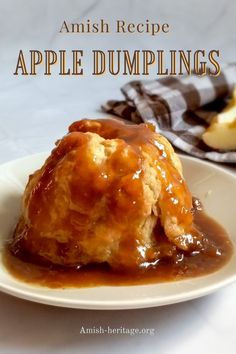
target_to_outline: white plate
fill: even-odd
[[[136,286],[122,286],[118,287],[106,286],[91,288],[69,289],[52,289],[29,285],[19,281],[10,275],[2,263],[2,253],[0,252],[0,290],[7,293],[24,299],[57,306],[88,309],[123,309],[140,308],[165,305],[193,299],[210,293],[228,284],[236,279],[236,251],[228,264],[218,271],[212,274],[196,278],[166,283]],[[193,195],[201,199],[207,212],[222,224],[231,236],[232,240],[236,243],[235,205],[236,197],[236,176],[222,169],[211,164],[194,158],[182,156],[185,177]],[[46,157],[47,153],[42,153],[11,162],[0,166],[0,250],[2,249],[4,241],[11,233],[19,214],[20,199],[29,175],[42,164]]]

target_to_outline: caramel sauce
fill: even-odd
[[[35,264],[26,259],[21,259],[12,254],[6,247],[3,258],[4,264],[8,271],[16,278],[24,282],[36,285],[45,286],[51,288],[61,288],[74,287],[79,288],[84,287],[107,286],[138,285],[174,281],[194,277],[206,275],[216,271],[225,265],[229,260],[233,252],[233,246],[225,230],[218,223],[208,216],[202,211],[197,210],[194,215],[194,223],[197,229],[201,231],[209,242],[209,247],[203,252],[194,252],[190,253],[180,252],[177,257],[162,259],[154,265],[149,264],[147,268],[141,268],[137,271],[133,272],[121,271],[114,271],[106,264],[101,265],[95,264],[78,268],[62,267],[53,265],[47,266]],[[164,237],[159,240],[162,246],[166,247],[166,241]]]
[[[67,135],[57,142],[56,146],[42,168],[31,175],[23,197],[23,214],[15,231],[12,249],[15,254],[20,254],[25,251],[57,264],[68,266],[91,263],[91,259],[99,264],[105,260],[101,251],[101,241],[105,250],[115,255],[108,262],[115,267],[134,267],[140,264],[144,258],[141,252],[148,253],[147,259],[155,259],[155,254],[145,244],[140,228],[140,221],[147,212],[144,193],[145,163],[155,171],[160,189],[156,211],[169,238],[178,246],[182,242],[177,239],[175,230],[172,226],[172,219],[176,220],[175,224],[182,230],[183,237],[193,236],[190,241],[190,247],[194,248],[198,247],[199,239],[198,235],[194,238],[191,194],[179,170],[176,166],[180,163],[174,157],[174,153],[172,148],[165,138],[154,132],[153,126],[147,124],[133,125],[128,125],[115,120],[84,120],[73,123],[70,127]],[[104,144],[112,139],[116,139],[117,148],[105,162],[100,165],[96,163],[96,151],[92,153],[89,147],[90,135],[85,133],[96,133],[105,140]],[[119,244],[119,249],[114,253],[112,244]],[[114,241],[108,236],[115,233]],[[88,253],[93,256],[87,257]]]
[[[159,201],[160,208],[162,209],[162,218],[164,219],[167,214],[172,215],[178,219],[179,223],[183,223],[185,227],[191,229],[192,217],[191,211],[192,203],[192,197],[184,180],[173,165],[171,146],[167,146],[162,137],[157,132],[154,136],[155,129],[153,125],[149,124],[130,125],[122,123],[116,120],[104,119],[95,121],[92,125],[91,121],[85,120],[74,122],[69,128],[69,133],[82,132],[91,132],[96,133],[106,139],[121,139],[131,147],[136,153],[136,157],[133,153],[126,161],[128,166],[134,164],[134,170],[138,181],[143,175],[138,175],[141,160],[140,151],[143,150],[152,157],[155,167],[158,172],[162,185]],[[134,194],[139,196],[140,185],[138,183]],[[125,211],[127,213],[130,208],[129,197],[125,202],[128,206]],[[117,174],[117,161],[113,161]],[[119,150],[117,153],[118,159],[121,152]]]
[[[198,276],[214,272],[225,264],[231,256],[233,247],[224,229],[202,211],[196,203],[192,203],[192,197],[184,180],[170,144],[147,124],[129,125],[113,120],[82,120],[71,125],[68,134],[59,141],[42,168],[31,175],[23,197],[22,215],[17,226],[11,243],[4,253],[4,263],[9,272],[17,278],[25,282],[52,288],[77,287],[87,287],[107,285],[130,285],[156,283]],[[158,173],[154,183],[159,183],[160,189],[155,215],[153,210],[147,214],[144,201],[144,168],[146,161],[144,155],[151,159],[151,167]],[[90,135],[85,133],[96,133],[105,139],[104,145],[111,139],[118,141],[117,148],[103,164],[95,164],[96,152],[91,153],[89,146]],[[157,224],[152,235],[152,244],[147,246],[140,230],[140,220],[151,213],[153,217],[158,215]],[[175,227],[184,231],[176,236]]]

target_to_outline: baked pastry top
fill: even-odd
[[[190,252],[201,247],[201,234],[193,227],[192,197],[184,180],[180,161],[167,139],[155,132],[153,127],[147,124],[129,125],[117,120],[104,119],[98,120],[85,119],[71,124],[67,135],[57,142],[55,148],[42,167],[30,176],[23,198],[22,214],[15,231],[12,249],[15,254],[30,254],[32,258],[54,264],[65,266],[80,266],[89,264],[107,262],[113,269],[135,268],[155,263],[162,257],[169,257],[181,250]],[[166,237],[166,245],[159,247],[158,236]]]

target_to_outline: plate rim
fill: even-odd
[[[175,294],[167,296],[161,300],[155,297],[135,300],[120,300],[119,303],[116,301],[108,301],[104,302],[95,300],[80,300],[76,301],[63,298],[61,299],[50,296],[35,294],[28,291],[22,291],[11,286],[3,286],[0,283],[0,291],[6,294],[16,297],[16,298],[42,304],[57,307],[92,310],[119,310],[138,309],[165,306],[188,301],[209,295],[219,289],[222,289],[236,280],[236,274],[233,275],[210,286],[205,286],[204,288],[196,289],[201,293],[196,293],[195,289],[187,292],[188,296],[181,296],[181,294],[175,295]],[[150,287],[150,285],[154,285],[158,287],[158,283],[156,284],[131,285],[130,288],[141,287]],[[179,283],[187,282],[188,279],[185,280],[180,280]],[[80,291],[80,288],[72,290],[75,292]],[[207,275],[198,277],[199,278],[207,277]],[[123,286],[116,286],[119,288]],[[60,289],[62,292],[64,289]],[[192,278],[189,279],[191,281]]]
[[[106,301],[96,300],[88,300],[80,299],[78,300],[65,298],[61,298],[45,294],[35,293],[29,289],[40,289],[64,291],[64,289],[53,289],[32,285],[25,283],[24,284],[30,288],[26,289],[21,289],[13,285],[2,284],[0,278],[0,291],[21,299],[52,306],[81,309],[102,310],[119,310],[144,308],[162,306],[187,301],[200,297],[205,296],[231,283],[236,280],[236,272],[226,278],[209,285],[205,285],[204,287],[190,290],[184,296],[180,293],[176,294],[172,294],[164,297],[158,298],[158,294],[154,294],[153,297],[149,297],[132,300],[127,300],[123,299],[118,302],[115,300]],[[208,161],[179,153],[178,155],[181,159],[199,163],[219,171],[234,178],[236,183],[236,174],[223,167]],[[15,163],[29,159],[37,158],[43,158],[49,156],[50,152],[46,151],[41,153],[32,154],[6,162],[0,165],[0,170],[3,168]],[[158,287],[159,284],[167,284],[165,283],[155,283],[153,284],[134,285],[126,286],[113,286],[113,288],[122,288],[129,287],[134,290],[137,287],[147,287],[154,286]],[[190,282],[195,279],[200,279],[211,276],[217,272],[216,272],[194,278],[190,278],[173,282],[175,284]],[[74,292],[79,292],[82,288],[67,288],[67,290],[71,290]],[[235,255],[236,250],[235,245],[232,257]],[[12,276],[13,279],[18,282],[23,283]],[[222,269],[230,264],[231,259]],[[85,288],[88,289],[97,289],[98,287]],[[107,286],[102,286],[98,288],[104,288]]]

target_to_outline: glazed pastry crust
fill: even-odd
[[[137,126],[129,125],[113,120],[82,120],[72,124],[67,135],[57,142],[56,146],[40,170],[31,175],[23,196],[22,215],[15,232],[13,248],[16,252],[25,252],[34,255],[47,262],[67,266],[74,266],[107,262],[115,269],[138,267],[146,262],[154,262],[158,255],[158,241],[153,232],[157,225],[162,225],[168,241],[172,246],[173,253],[177,248],[188,251],[192,249],[195,239],[191,235],[193,218],[191,213],[192,198],[183,178],[181,164],[170,143],[162,136],[154,132],[152,127],[145,124]]]

